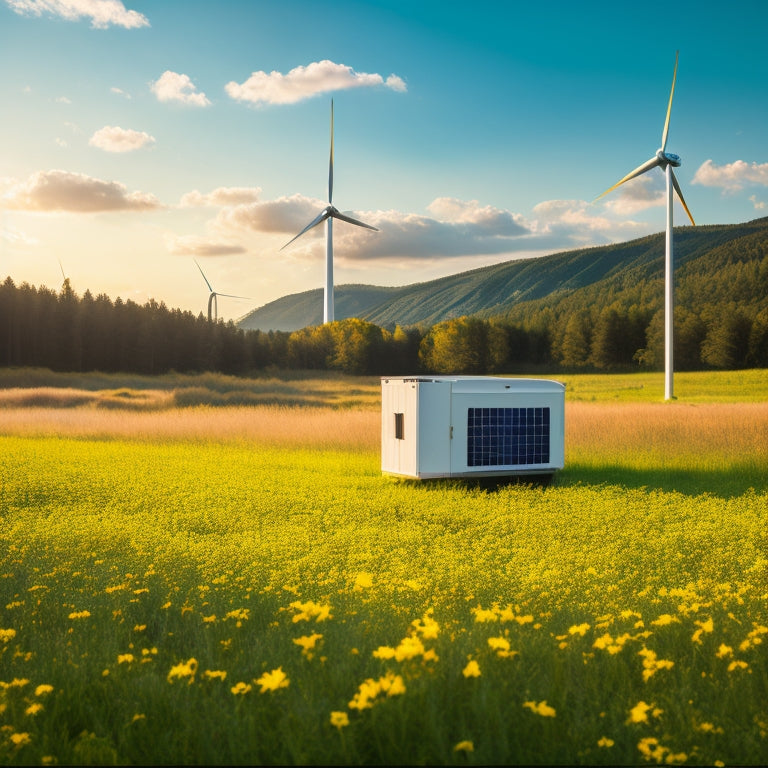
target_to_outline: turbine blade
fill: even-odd
[[[329,208],[326,208],[295,236],[279,249],[282,250],[292,243],[302,235],[328,218],[331,214]]]
[[[367,228],[376,231],[380,231],[375,227],[365,223],[352,217],[342,213],[335,209],[334,209],[328,214],[332,217],[348,223]]]
[[[253,300],[252,298],[248,297],[227,294],[217,293],[216,295],[220,297],[225,297],[239,299],[249,300]]]
[[[194,261],[202,275],[208,287],[210,292],[212,293],[214,292],[212,287],[199,264],[195,259]]]
[[[664,153],[666,146],[673,98],[676,80],[676,76],[678,65],[679,51],[676,51],[676,56],[671,89],[666,116],[661,143],[661,149]]]
[[[661,164],[658,157],[654,156],[643,164],[632,171],[615,184],[598,196],[595,200],[595,202],[626,182]]]
[[[690,220],[691,224],[695,226],[695,222],[686,203],[677,179],[673,171],[671,171],[672,179],[674,188],[682,205]]]
[[[333,176],[334,154],[334,131],[333,108],[333,98],[331,101],[331,112],[330,135],[330,149],[329,172],[328,200],[329,204],[332,204],[333,187]]]

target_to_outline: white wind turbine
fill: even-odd
[[[662,136],[661,145],[654,156],[631,172],[595,199],[599,199],[626,182],[656,167],[660,167],[666,174],[666,200],[667,206],[666,229],[665,288],[665,400],[674,399],[673,389],[674,287],[673,217],[673,189],[677,195],[692,224],[696,226],[694,220],[687,206],[673,169],[681,165],[681,158],[677,155],[666,152],[666,147],[679,55],[679,50],[676,55],[672,84]]]
[[[326,278],[324,292],[324,323],[333,322],[334,318],[333,250],[333,218],[338,219],[345,222],[376,231],[379,229],[342,213],[332,204],[334,151],[333,134],[333,99],[331,102],[330,153],[328,192],[328,204],[323,211],[286,244],[280,250],[285,248],[312,228],[324,221],[326,222]]]
[[[208,321],[217,321],[218,306],[217,297],[220,296],[228,298],[243,299],[248,299],[248,297],[238,296],[220,293],[215,292],[199,264],[196,260],[194,260],[210,292],[208,303]]]

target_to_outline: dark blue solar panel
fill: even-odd
[[[550,410],[547,406],[537,408],[469,408],[467,427],[467,466],[492,466],[548,464],[550,460]]]

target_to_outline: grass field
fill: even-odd
[[[141,392],[175,393],[180,382],[63,380],[5,381],[0,396],[0,754],[2,763],[363,764],[765,764],[768,760],[768,447],[768,373],[719,380],[714,373],[677,381],[678,403],[654,403],[645,382],[624,377],[568,377],[566,467],[549,488],[511,485],[488,490],[453,481],[420,484],[381,477],[376,381],[272,379],[272,389],[292,388],[293,404],[244,407],[212,402],[180,407],[175,397],[138,404]],[[210,392],[255,391],[258,383],[185,380],[202,403]],[[128,407],[99,404],[124,389]]]

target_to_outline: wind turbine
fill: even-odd
[[[208,321],[211,322],[212,318],[212,309],[214,322],[218,320],[217,313],[218,309],[217,302],[217,297],[219,296],[238,299],[248,299],[248,297],[237,296],[233,295],[218,293],[214,291],[198,262],[194,260],[209,289],[210,293],[208,304]]]
[[[324,221],[326,222],[326,278],[324,292],[324,323],[334,322],[333,248],[333,219],[337,219],[354,225],[377,231],[375,227],[341,213],[332,203],[333,189],[333,172],[334,154],[333,131],[333,100],[331,100],[330,151],[328,193],[328,204],[323,211],[293,238],[280,249],[281,251],[308,231]]]
[[[667,139],[678,64],[679,52],[677,50],[671,89],[662,136],[661,145],[654,156],[631,172],[596,198],[600,199],[624,183],[656,167],[662,168],[666,176],[666,201],[667,205],[666,230],[665,283],[665,400],[674,399],[673,388],[674,290],[673,212],[673,189],[677,195],[693,226],[695,222],[688,208],[672,168],[681,166],[681,160],[678,155],[666,152]]]

